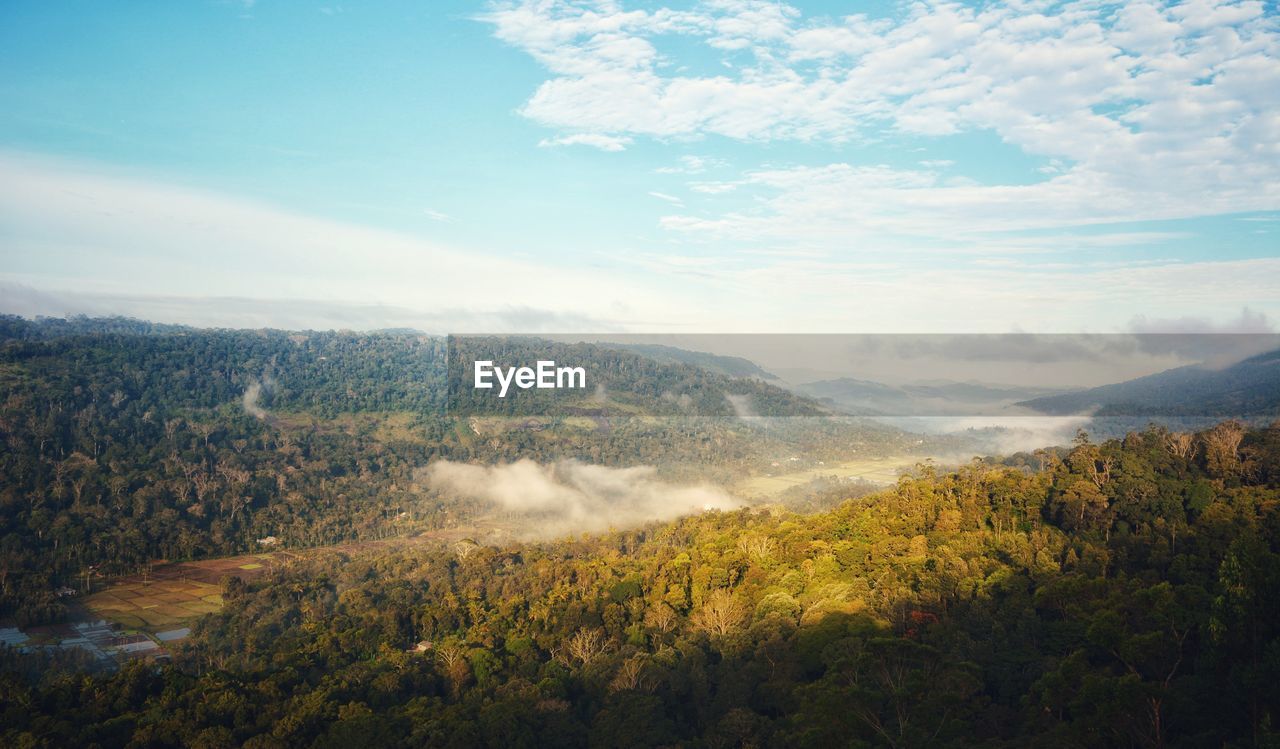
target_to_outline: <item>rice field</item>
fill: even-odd
[[[139,581],[125,581],[93,594],[83,600],[84,606],[95,615],[129,629],[157,632],[184,625],[201,615],[219,610],[223,602],[220,585],[188,579],[145,582]]]
[[[123,628],[153,633],[187,625],[198,616],[218,611],[222,607],[221,580],[224,576],[235,575],[248,579],[259,575],[275,566],[286,563],[292,556],[287,551],[162,565],[158,566],[149,574],[130,575],[112,582],[107,588],[82,598],[79,602],[94,616],[119,625]]]

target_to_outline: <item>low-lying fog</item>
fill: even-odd
[[[727,510],[742,506],[743,502],[719,488],[707,485],[680,486],[655,478],[656,469],[649,466],[618,468],[565,461],[545,465],[523,458],[515,463],[493,466],[480,466],[440,460],[427,467],[426,482],[434,491],[488,503],[497,512],[521,520],[523,529],[516,533],[524,540],[543,539],[584,532],[597,532],[640,525],[646,522],[667,520],[710,509]]]
[[[1216,417],[1164,417],[1128,416],[1100,417],[1085,414],[1069,416],[969,416],[965,417],[935,416],[876,417],[875,420],[915,434],[928,435],[948,435],[961,438],[965,443],[960,456],[934,456],[944,462],[965,462],[974,455],[1006,456],[1019,452],[1031,452],[1041,448],[1071,445],[1080,430],[1084,430],[1094,442],[1121,437],[1132,431],[1140,431],[1152,425],[1159,425],[1174,431],[1192,431],[1209,428],[1223,419]],[[1245,419],[1251,423],[1266,423],[1266,419]]]
[[[875,420],[915,434],[936,435],[955,435],[967,439],[966,451],[978,455],[1007,455],[1024,451],[1030,452],[1045,447],[1071,444],[1079,429],[1094,426],[1092,416],[1059,416],[925,416],[879,417]]]

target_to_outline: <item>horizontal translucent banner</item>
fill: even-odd
[[[754,418],[855,416],[888,419],[1036,418],[1086,416],[1097,418],[1267,419],[1280,415],[1280,336],[1272,334],[1018,334],[908,335],[559,334],[551,336],[448,336],[446,409],[455,414],[599,418],[672,416]]]

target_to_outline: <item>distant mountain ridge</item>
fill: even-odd
[[[1060,389],[966,382],[934,381],[893,386],[880,382],[844,377],[793,385],[793,391],[831,404],[848,413],[869,416],[921,416],[976,413],[1002,409],[1027,398],[1061,393]]]
[[[1065,415],[1091,413],[1097,416],[1208,416],[1217,418],[1280,415],[1280,349],[1254,356],[1224,368],[1216,369],[1201,365],[1189,365],[1123,382],[1076,392],[1026,400],[1017,404],[1050,415]]]
[[[779,380],[777,376],[749,360],[741,357],[721,355],[684,349],[658,344],[634,344],[607,342],[597,342],[597,346],[627,351],[641,355],[663,364],[685,364],[734,378],[753,378],[770,381]]]

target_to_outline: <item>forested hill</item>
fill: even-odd
[[[752,511],[705,514],[625,533],[542,545],[475,546],[316,560],[247,585],[227,583],[228,608],[200,623],[193,644],[168,668],[140,665],[109,677],[26,673],[33,663],[0,652],[0,743],[13,746],[480,747],[1265,747],[1280,740],[1280,428],[1250,431],[1228,422],[1198,435],[1151,429],[1099,445],[1082,437],[1068,453],[1041,453],[1034,471],[1021,462],[977,462],[957,472],[905,478],[893,489],[811,516]]]
[[[306,412],[328,417],[341,413],[404,411],[427,413],[443,410],[443,339],[418,334],[251,330],[197,329],[118,319],[65,321],[53,319],[31,322],[15,318],[0,318],[0,389],[7,397],[36,398],[29,411],[39,410],[41,400],[53,396],[57,413],[109,408],[127,415],[173,416],[186,410],[243,407],[246,393],[258,393],[250,405],[265,409]]]
[[[253,388],[253,406],[331,416],[340,413],[406,411],[421,414],[445,413],[448,404],[466,411],[468,392],[446,404],[446,339],[411,331],[356,332],[204,329],[156,324],[124,318],[25,319],[0,315],[0,361],[36,374],[41,367],[74,384],[90,399],[103,394],[167,408],[215,408],[237,401]],[[545,358],[582,367],[592,374],[587,388],[574,403],[597,413],[624,415],[693,415],[714,417],[739,415],[804,416],[826,413],[818,404],[777,387],[667,356],[664,360],[592,344],[567,344],[524,337],[461,337],[457,353],[505,357],[524,365]],[[513,392],[496,407],[486,406],[482,411],[518,415],[541,415],[548,401]],[[3,392],[23,388],[22,377],[0,379]],[[470,385],[470,372],[455,372],[457,384]],[[470,365],[459,358],[454,365]]]
[[[408,503],[410,472],[442,449],[445,424],[420,416],[438,411],[442,403],[443,341],[412,335],[200,330],[114,319],[29,322],[5,317],[0,322],[0,509],[0,615],[28,623],[58,619],[63,605],[54,592],[68,583],[80,588],[93,577],[135,570],[150,559],[184,559],[252,549],[256,538],[277,534],[300,546],[380,533]]]
[[[1119,383],[1081,391],[1032,399],[1019,404],[1047,414],[1058,415],[1092,413],[1099,417],[1120,416],[1153,417],[1157,416],[1225,418],[1261,417],[1280,418],[1280,350],[1254,356],[1227,367],[1186,366]]]
[[[454,522],[470,508],[442,499],[421,486],[415,471],[437,458],[489,463],[574,459],[612,466],[651,465],[705,479],[742,476],[798,450],[902,450],[905,436],[889,428],[819,423],[806,428],[760,430],[735,417],[728,395],[743,392],[768,413],[811,412],[810,402],[760,383],[745,383],[683,365],[662,365],[630,353],[578,346],[572,354],[615,365],[605,402],[592,402],[590,416],[482,422],[446,414],[445,339],[408,332],[292,332],[269,330],[203,330],[117,319],[25,320],[5,316],[0,319],[0,544],[0,613],[28,623],[58,617],[60,605],[52,592],[69,583],[83,584],[89,572],[105,575],[134,570],[151,558],[184,559],[252,550],[256,539],[274,535],[290,546],[307,546],[408,531],[400,517],[407,514],[420,530]]]

